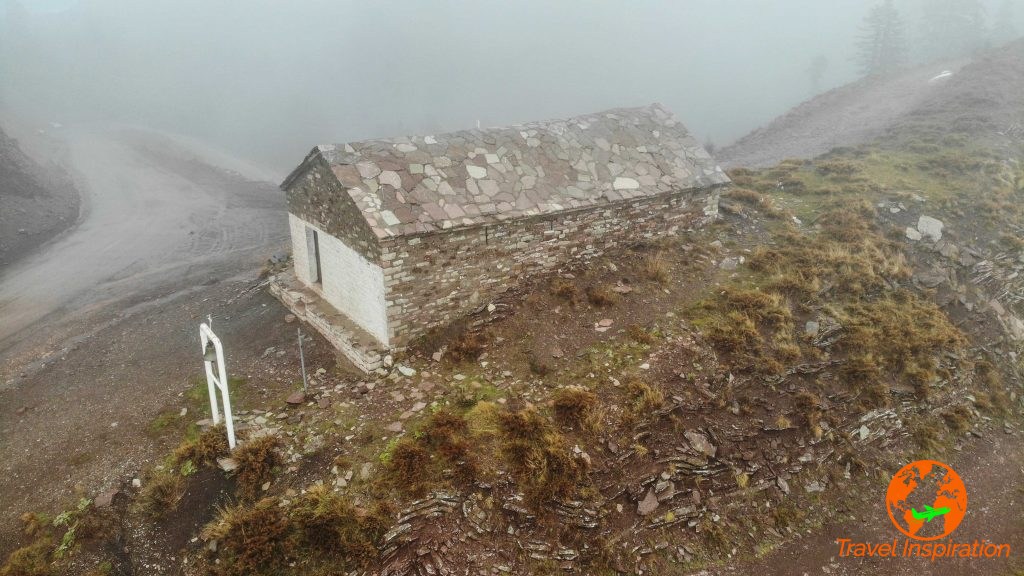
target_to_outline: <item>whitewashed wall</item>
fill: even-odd
[[[368,261],[338,239],[293,214],[289,214],[295,272],[300,281],[319,293],[329,303],[383,343],[388,345],[388,329],[383,271],[380,267]],[[307,227],[318,231],[322,279],[319,285],[311,282],[310,275],[312,255],[307,246]]]

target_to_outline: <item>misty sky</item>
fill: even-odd
[[[285,2],[266,0],[21,0],[31,11],[34,62],[22,62],[14,93],[7,96],[9,111],[29,106],[66,124],[81,121],[140,123],[205,138],[285,172],[314,144],[466,128],[568,116],[613,107],[661,102],[670,107],[699,138],[726,144],[813,94],[807,69],[818,55],[829,60],[820,88],[826,89],[855,79],[858,70],[852,56],[860,22],[872,3],[861,0],[391,0]],[[898,2],[911,20],[918,0]]]

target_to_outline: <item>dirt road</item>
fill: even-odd
[[[75,336],[73,325],[116,302],[138,303],[140,294],[157,291],[163,296],[252,269],[270,254],[284,246],[286,235],[283,194],[266,179],[275,177],[185,142],[137,130],[110,130],[81,128],[65,130],[68,169],[82,192],[82,215],[76,227],[42,250],[0,274],[0,386],[11,386],[29,358],[44,356],[52,344]],[[213,164],[232,163],[227,171]]]
[[[18,541],[17,515],[27,510],[55,511],[72,499],[76,487],[92,490],[124,479],[160,450],[161,438],[148,430],[157,414],[180,411],[183,393],[199,370],[184,360],[198,348],[196,327],[205,314],[214,314],[221,337],[232,351],[231,371],[237,374],[286,334],[277,330],[284,310],[261,291],[248,291],[267,257],[286,248],[287,233],[283,195],[271,181],[277,177],[193,142],[138,130],[77,128],[63,130],[62,162],[82,194],[82,213],[77,225],[42,249],[0,273],[0,505],[0,553],[6,554]],[[284,370],[279,377],[261,377],[261,386],[288,385],[294,376]],[[274,356],[275,361],[289,363],[289,356]]]

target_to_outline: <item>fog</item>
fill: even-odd
[[[701,139],[726,144],[817,92],[855,80],[860,72],[855,57],[860,24],[874,3],[861,0],[473,0],[346,1],[100,0],[22,0],[8,3],[5,31],[23,36],[8,42],[8,60],[2,81],[4,113],[68,124],[87,122],[139,124],[198,137],[254,159],[279,172],[287,171],[315,143],[444,131],[567,116],[614,107],[663,102]],[[913,37],[923,0],[897,1]],[[993,0],[985,4],[990,24],[1005,2]],[[1024,5],[1016,11],[1015,29],[1023,29]],[[815,82],[810,71],[816,61],[821,73]]]

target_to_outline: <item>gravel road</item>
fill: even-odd
[[[82,128],[65,130],[67,168],[82,193],[82,214],[76,226],[49,246],[0,273],[0,387],[11,382],[12,372],[53,342],[73,337],[76,329],[66,330],[88,315],[121,301],[136,303],[139,294],[162,290],[165,295],[259,267],[261,261],[284,246],[287,235],[283,194],[268,180],[272,175],[189,142],[143,131]]]

